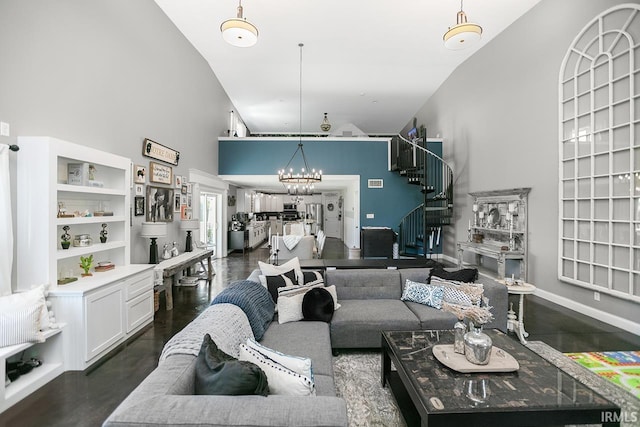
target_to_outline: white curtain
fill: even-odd
[[[13,241],[12,218],[11,194],[9,163],[9,146],[5,144],[0,144],[0,237],[0,276],[0,295],[11,294],[11,283],[13,256]]]

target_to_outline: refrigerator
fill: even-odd
[[[306,222],[310,225],[311,233],[315,235],[317,234],[319,230],[323,228],[323,207],[322,203],[308,203],[304,206],[306,206],[306,216],[305,214]]]

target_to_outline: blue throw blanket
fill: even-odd
[[[249,321],[253,333],[256,340],[260,340],[274,317],[275,305],[267,289],[257,282],[246,280],[240,280],[232,283],[226,288],[212,301],[211,305],[223,303],[234,304],[243,310]]]

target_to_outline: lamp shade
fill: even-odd
[[[180,228],[183,230],[195,230],[199,229],[200,221],[199,219],[189,219],[187,220],[182,220],[180,224]]]
[[[232,18],[222,23],[221,28],[223,39],[230,44],[237,47],[251,47],[257,43],[258,35],[258,30],[254,25],[244,19]]]
[[[162,237],[167,235],[167,223],[163,222],[143,222],[141,231],[140,235],[143,237],[148,237],[153,238]]]
[[[482,27],[476,24],[467,22],[466,14],[462,10],[457,13],[457,25],[450,27],[443,37],[444,44],[447,49],[454,50],[460,50],[466,48],[471,45],[480,40],[482,32]]]

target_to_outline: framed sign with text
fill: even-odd
[[[150,182],[155,183],[172,184],[172,170],[171,166],[162,165],[162,164],[154,162],[149,162],[149,172],[150,170],[149,178]]]
[[[177,151],[165,146],[158,143],[147,138],[143,142],[143,155],[148,157],[168,163],[176,166],[178,165],[180,153]]]

